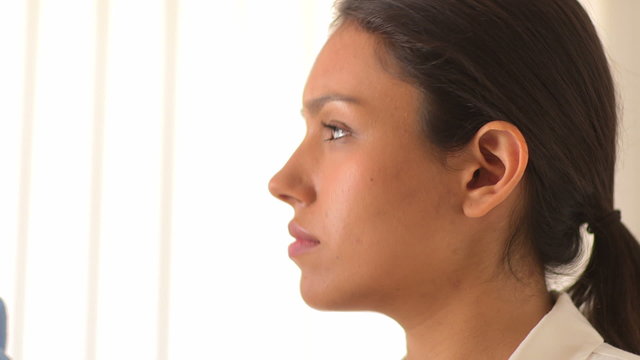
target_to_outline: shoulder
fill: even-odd
[[[596,348],[588,359],[591,360],[640,360],[640,356],[627,352],[617,348],[605,343]]]

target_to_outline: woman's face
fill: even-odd
[[[446,294],[447,289],[461,285],[457,279],[464,271],[469,255],[461,241],[461,230],[455,220],[461,212],[456,189],[461,185],[453,170],[447,170],[429,147],[421,130],[419,120],[420,94],[414,87],[395,78],[381,66],[376,50],[375,38],[353,25],[345,24],[335,31],[319,55],[308,79],[303,98],[303,113],[308,130],[303,141],[284,167],[270,182],[270,192],[294,208],[295,216],[290,227],[293,236],[301,238],[300,231],[306,232],[320,242],[314,246],[300,240],[303,250],[294,246],[291,256],[301,270],[301,292],[306,302],[315,308],[331,310],[366,310],[383,311],[386,307],[413,297],[426,297],[435,293]]]

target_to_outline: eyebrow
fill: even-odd
[[[348,96],[339,94],[330,94],[314,98],[305,102],[303,112],[306,110],[313,115],[319,113],[325,105],[331,102],[342,102],[354,104],[360,104],[361,101],[353,97]]]

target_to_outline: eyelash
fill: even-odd
[[[331,130],[332,134],[331,133],[331,138],[325,139],[323,140],[329,142],[338,140],[350,135],[350,131],[342,127],[337,126],[328,124],[323,122],[322,125],[326,128],[330,130]],[[342,135],[337,137],[333,134],[338,131],[342,133]]]

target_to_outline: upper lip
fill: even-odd
[[[293,221],[291,221],[288,226],[289,233],[297,240],[309,241],[317,243],[321,242],[311,234],[309,232]]]

